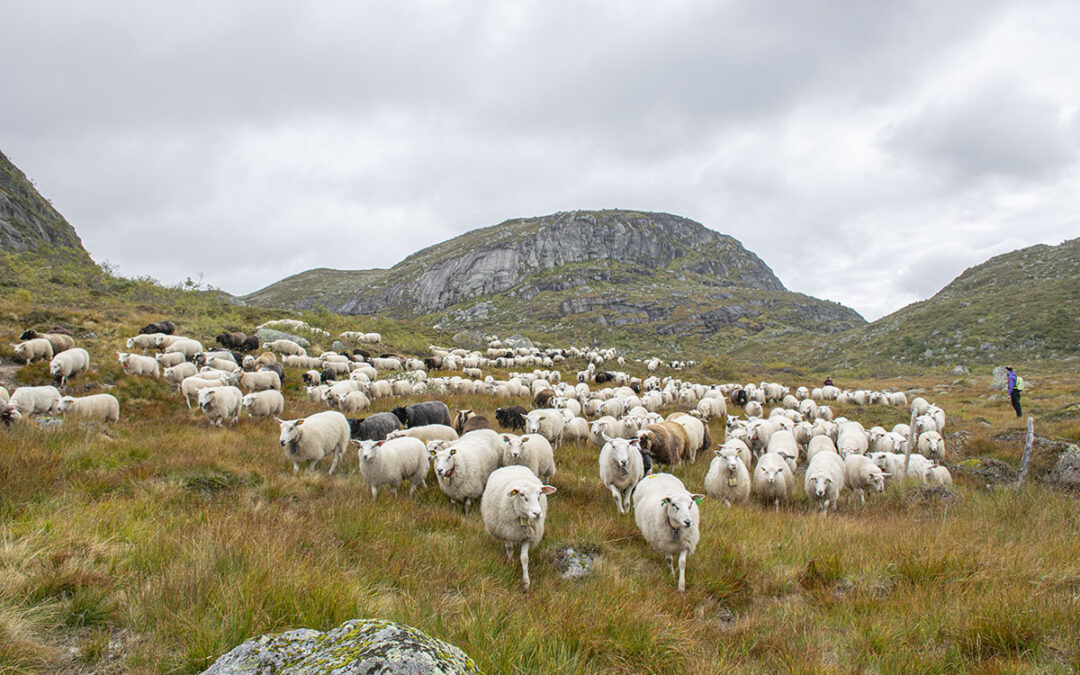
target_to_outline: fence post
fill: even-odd
[[[1016,490],[1018,492],[1028,472],[1030,462],[1033,452],[1034,440],[1033,417],[1029,416],[1027,422],[1027,431],[1024,452]]]
[[[905,477],[906,478],[912,450],[915,447],[917,439],[915,431],[916,413],[915,409],[913,408],[910,420],[909,429],[909,434],[906,453],[905,451],[905,463],[904,467]]]

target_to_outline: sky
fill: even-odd
[[[95,261],[112,263],[123,276],[150,276],[170,285],[191,278],[240,295],[309,268],[386,268],[423,247],[509,219],[577,209],[623,208],[675,213],[735,237],[764,260],[789,289],[852,306],[870,321],[931,295],[968,267],[1016,248],[1080,237],[1080,3],[1051,1],[885,0],[712,1],[564,0],[397,0],[393,2],[241,0],[210,2],[0,0],[0,148],[75,227]]]

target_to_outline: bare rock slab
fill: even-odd
[[[349,621],[326,633],[308,629],[299,629],[273,635],[265,635],[246,641],[218,659],[203,675],[353,675],[368,674],[403,675],[479,673],[477,666],[470,657],[458,648],[409,626],[382,620],[359,619]]]

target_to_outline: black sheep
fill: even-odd
[[[335,381],[336,375],[334,371],[329,369],[321,370],[320,377],[320,382],[324,384]]]
[[[740,387],[731,392],[730,397],[733,404],[744,407],[748,401],[748,395],[746,391]]]
[[[247,337],[243,332],[228,332],[217,335],[215,339],[217,343],[224,347],[231,349],[238,348],[242,346]]]
[[[511,406],[509,407],[496,409],[495,414],[498,424],[504,429],[524,431],[527,412],[525,408],[521,406]]]
[[[392,412],[401,422],[405,427],[425,426],[431,424],[442,424],[450,427],[450,420],[449,411],[446,405],[440,401],[428,401],[404,407],[395,407]]]
[[[260,346],[259,338],[255,336],[248,336],[239,347],[241,352],[252,352],[258,350]]]
[[[168,335],[173,335],[176,329],[175,323],[168,321],[156,322],[148,324],[139,330],[140,334],[162,333]]]
[[[611,373],[606,371],[601,371],[596,373],[595,378],[595,384],[601,384],[613,381],[615,376]]]
[[[366,360],[370,360],[371,356],[370,352],[362,349],[353,349],[352,354],[355,356],[359,356]]]
[[[350,438],[356,440],[385,440],[389,433],[401,428],[398,418],[390,413],[383,412],[374,414],[367,418],[347,418],[350,426]]]

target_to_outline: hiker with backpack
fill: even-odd
[[[1018,377],[1011,366],[1006,366],[1007,376],[1007,386],[1011,403],[1015,411],[1018,418],[1022,416],[1022,411],[1020,397],[1024,387],[1023,377]]]

